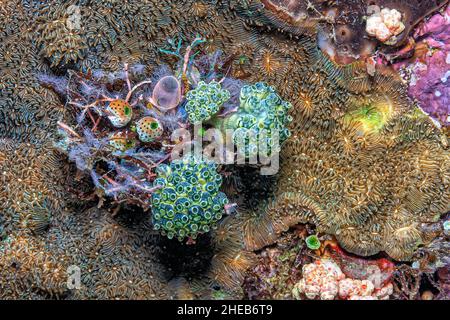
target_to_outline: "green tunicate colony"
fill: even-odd
[[[308,248],[312,250],[316,250],[320,248],[321,244],[321,243],[317,235],[309,235],[305,240],[306,243]]]
[[[209,83],[205,83],[204,81],[200,81],[195,89],[188,92],[186,97],[187,101],[185,109],[188,114],[188,120],[193,124],[209,120],[214,115],[219,112],[220,109],[226,101],[230,99],[230,94],[228,90],[222,89],[220,83],[213,80]]]
[[[152,219],[155,230],[159,230],[170,239],[177,237],[181,242],[186,236],[195,239],[199,234],[209,232],[221,218],[228,200],[224,193],[219,191],[222,181],[221,175],[217,173],[217,164],[212,161],[205,160],[192,156],[186,156],[181,159],[174,160],[168,165],[160,165],[157,169],[157,176],[153,186],[160,188],[152,195]]]
[[[157,169],[157,176],[153,186],[157,188],[152,197],[152,219],[154,228],[170,239],[177,238],[181,241],[187,237],[194,239],[201,233],[207,233],[221,218],[228,200],[225,194],[219,191],[223,179],[217,172],[217,164],[211,161],[204,160],[191,156],[187,156],[181,159],[172,161],[169,165],[160,165]],[[247,157],[254,155],[260,150],[250,141],[247,133],[253,131],[259,141],[259,145],[265,146],[267,155],[280,151],[280,146],[290,135],[287,125],[292,119],[288,114],[291,104],[282,100],[272,87],[264,83],[257,83],[253,85],[244,86],[240,93],[240,104],[236,112],[225,118],[214,117],[226,101],[230,99],[230,93],[226,90],[222,89],[220,83],[214,81],[207,83],[201,81],[195,89],[188,92],[186,106],[189,122],[196,123],[209,120],[213,117],[212,123],[223,129],[233,129],[233,141],[239,152]]]
[[[240,94],[240,105],[237,111],[229,117],[224,120],[222,126],[224,130],[233,129],[233,141],[237,148],[238,152],[246,157],[256,156],[260,151],[260,154],[270,155],[280,151],[280,144],[286,140],[290,135],[287,125],[292,121],[292,117],[288,115],[288,111],[292,106],[289,102],[283,101],[273,88],[265,83],[260,82],[253,85],[249,85],[242,87]]]

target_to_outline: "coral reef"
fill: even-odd
[[[292,297],[292,287],[301,279],[300,266],[312,262],[311,258],[297,261],[296,245],[306,251],[304,239],[299,242],[280,233],[301,222],[314,223],[317,233],[335,235],[343,249],[365,256],[384,251],[397,260],[413,259],[414,253],[424,252],[423,266],[432,264],[442,289],[434,295],[448,295],[448,272],[441,264],[433,265],[433,261],[447,261],[438,249],[446,247],[441,230],[428,230],[449,208],[450,165],[447,136],[406,97],[406,87],[392,71],[378,66],[371,75],[362,61],[345,67],[334,64],[316,46],[329,49],[336,60],[356,59],[373,53],[376,40],[364,38],[366,1],[339,2],[336,9],[323,1],[294,2],[300,7],[286,8],[284,1],[168,1],[49,1],[45,2],[8,0],[0,3],[0,113],[1,219],[0,294],[2,298],[135,299],[241,297],[245,273],[257,260],[252,250],[283,243],[291,252],[280,260],[286,270],[293,261],[297,270],[285,289],[276,288],[286,277],[267,290],[277,298]],[[229,197],[238,203],[237,214],[220,220],[216,230],[198,236],[194,245],[170,240],[153,231],[149,209],[151,195],[148,177],[171,150],[166,135],[179,127],[184,115],[177,112],[183,95],[200,80],[222,79],[222,88],[230,92],[232,103],[238,103],[236,96],[245,85],[264,81],[278,92],[280,100],[291,101],[293,122],[280,122],[292,132],[281,150],[281,169],[278,177],[261,177],[255,169],[235,167],[224,173],[224,188],[245,190]],[[402,12],[405,26],[395,45],[402,46],[416,23],[448,1],[414,1],[414,5],[392,0],[372,2]],[[194,46],[209,63],[206,67],[180,53],[175,37],[195,41],[197,33],[206,38],[201,47]],[[415,298],[424,292],[410,288],[409,272],[401,269],[394,276],[394,298]],[[71,265],[81,269],[81,288],[69,289],[66,283]],[[144,116],[159,120],[163,133],[145,128],[136,125]],[[68,157],[77,167],[71,166],[52,146],[59,138],[59,148],[68,151]],[[139,157],[156,164],[152,169],[143,167]],[[76,168],[90,175],[92,181],[76,173]],[[151,151],[144,154],[133,151],[142,146]],[[279,257],[283,251],[276,247],[274,255]],[[152,83],[140,83],[152,76]],[[130,172],[137,174],[129,181]]]
[[[42,299],[145,299],[168,298],[168,293],[165,288],[164,265],[158,263],[158,256],[155,244],[155,235],[151,235],[146,228],[131,230],[126,224],[114,221],[106,211],[94,208],[77,214],[66,212],[53,219],[51,228],[41,237],[12,234],[2,242],[1,270],[1,298]],[[75,280],[72,287],[67,286],[72,274],[71,270],[78,271],[79,281]]]
[[[62,121],[58,122],[61,138],[57,144],[60,149],[67,154],[70,160],[74,161],[78,169],[90,175],[100,196],[105,195],[113,198],[119,203],[124,202],[137,204],[146,209],[150,206],[149,201],[152,193],[150,176],[154,177],[154,170],[160,161],[168,158],[169,151],[162,146],[167,138],[167,131],[165,136],[165,127],[171,128],[171,123],[176,122],[177,116],[163,119],[151,106],[151,102],[144,99],[145,87],[150,84],[151,80],[144,80],[132,86],[133,80],[141,75],[142,69],[125,66],[121,73],[105,73],[98,71],[94,75],[79,73],[74,73],[71,81],[64,79],[51,79],[46,82],[52,84],[57,92],[62,93],[67,100],[68,113],[74,118],[67,117],[67,123]],[[149,97],[159,95],[158,82]],[[59,88],[58,81],[62,82],[65,88]]]
[[[295,35],[314,34],[319,30],[318,37],[320,47],[336,61],[346,63],[356,60],[366,58],[374,52],[378,44],[368,35],[373,31],[371,25],[366,33],[366,27],[371,15],[379,13],[382,9],[391,9],[401,13],[404,30],[395,38],[391,38],[392,32],[387,28],[383,28],[385,35],[382,40],[392,39],[394,47],[401,46],[408,42],[408,37],[412,30],[422,19],[446,5],[447,0],[427,1],[380,0],[368,1],[363,0],[329,1],[318,1],[314,0],[302,1],[274,0],[261,0],[269,12],[263,12],[264,22],[273,22],[279,28]]]
[[[436,243],[423,249],[427,252],[419,253],[422,258],[420,266],[412,267],[407,264],[395,264],[387,258],[370,259],[362,258],[346,253],[328,236],[320,236],[322,244],[319,250],[306,248],[305,240],[316,231],[309,225],[299,225],[281,236],[277,243],[262,250],[258,255],[258,263],[248,273],[244,283],[245,296],[250,299],[384,299],[404,299],[447,299],[448,291],[446,272],[447,268],[438,263],[433,269],[428,269],[436,257],[432,257],[433,253],[440,252],[438,260],[446,258],[445,245]]]
[[[116,99],[110,102],[107,107],[105,112],[109,113],[108,118],[114,127],[121,128],[127,125],[131,121],[133,113],[132,114],[132,109],[128,102],[123,100]]]
[[[249,223],[248,248],[260,248],[274,240],[276,235],[296,223],[309,221],[318,225],[319,231],[334,234],[346,250],[362,255],[372,255],[383,250],[396,259],[409,259],[419,244],[426,242],[427,238],[421,229],[422,224],[433,223],[449,209],[448,178],[449,155],[445,135],[425,116],[409,103],[404,86],[397,77],[382,69],[373,77],[367,74],[364,67],[356,65],[341,67],[335,65],[315,48],[308,49],[308,43],[302,43],[307,53],[309,67],[305,72],[297,71],[301,80],[296,83],[290,82],[292,88],[298,85],[299,97],[292,102],[294,106],[292,114],[294,119],[291,126],[292,138],[288,139],[281,153],[283,161],[274,201],[261,211],[266,223]],[[256,236],[264,228],[268,229],[266,237]]]

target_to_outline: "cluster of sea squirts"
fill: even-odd
[[[68,103],[76,108],[78,125],[85,130],[79,134],[67,124],[60,124],[65,141],[65,150],[78,165],[78,169],[90,173],[97,188],[114,202],[136,204],[146,209],[151,208],[153,228],[170,239],[177,237],[181,242],[185,238],[196,239],[199,234],[209,232],[223,216],[228,200],[226,194],[220,191],[222,180],[219,170],[219,164],[200,155],[185,154],[178,160],[171,153],[178,144],[189,144],[190,140],[170,144],[170,134],[177,129],[189,129],[195,124],[203,122],[222,131],[232,130],[234,142],[238,151],[246,157],[255,156],[259,149],[256,143],[247,137],[252,136],[263,140],[266,151],[280,152],[279,145],[291,135],[286,127],[292,118],[286,114],[292,105],[282,100],[272,87],[261,82],[251,85],[243,85],[237,94],[239,105],[230,105],[231,92],[222,86],[222,81],[201,79],[196,84],[193,80],[186,87],[182,80],[183,76],[166,75],[158,80],[150,94],[144,88],[152,82],[146,79],[132,87],[127,65],[122,78],[129,88],[125,98],[119,98],[123,92],[100,93],[101,98],[83,106],[76,99]],[[76,161],[86,152],[84,161]]]

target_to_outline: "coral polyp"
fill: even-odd
[[[378,133],[388,122],[392,118],[393,112],[392,105],[389,104],[389,102],[381,102],[377,104],[361,106],[360,108],[353,111],[347,115],[347,121],[350,123],[358,123],[361,127],[364,132],[369,133]]]
[[[160,231],[170,239],[176,236],[180,241],[187,237],[196,239],[199,234],[209,232],[224,215],[224,207],[228,202],[226,195],[219,191],[223,178],[217,173],[217,165],[213,162],[200,159],[194,156],[186,156],[181,159],[174,160],[168,165],[161,165],[157,170],[157,176],[153,185],[156,190],[152,197],[152,220],[155,229]]]

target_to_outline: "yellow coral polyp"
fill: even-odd
[[[393,109],[391,103],[381,103],[374,105],[366,105],[352,112],[346,116],[346,121],[354,121],[360,123],[362,130],[366,133],[378,133],[387,123],[391,119],[393,115]]]

